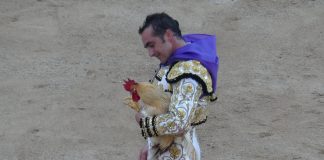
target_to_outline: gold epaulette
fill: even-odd
[[[170,69],[166,76],[166,78],[167,82],[172,83],[178,82],[180,80],[184,78],[191,78],[195,80],[202,85],[203,90],[204,94],[209,95],[213,95],[212,79],[208,71],[199,61],[194,60],[190,60],[188,61],[180,61],[174,64]]]

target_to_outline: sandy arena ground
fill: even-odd
[[[0,160],[125,160],[136,159],[139,148],[145,143],[134,120],[134,112],[122,104],[122,99],[129,94],[123,90],[121,80],[129,77],[141,81],[150,79],[159,61],[149,57],[140,40],[137,31],[147,14],[164,11],[179,20],[183,33],[203,33],[216,34],[220,64],[218,85],[219,102],[210,106],[210,115],[206,124],[198,127],[204,160],[324,160],[324,0],[155,0],[0,0]]]

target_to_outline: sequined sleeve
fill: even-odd
[[[196,81],[190,78],[185,78],[173,84],[172,89],[173,87],[173,93],[172,95],[168,113],[152,117],[146,117],[143,121],[143,127],[147,128],[143,134],[148,136],[148,137],[164,135],[169,134],[179,134],[183,133],[187,131],[191,125],[191,121],[194,117],[194,112],[193,114],[194,109],[198,104],[199,99],[202,94],[202,86]]]

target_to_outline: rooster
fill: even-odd
[[[133,80],[128,79],[123,85],[125,90],[131,93],[131,97],[129,97],[125,98],[125,104],[127,105],[136,111],[141,113],[146,116],[151,116],[163,114],[167,112],[168,112],[170,101],[171,96],[168,93],[164,92],[156,86],[150,83],[146,82],[136,82]],[[158,151],[165,151],[173,142],[175,138],[175,136],[169,135],[163,135],[161,136],[154,137],[153,136],[152,141],[159,149]],[[140,102],[142,102],[143,106],[144,107],[141,107]]]

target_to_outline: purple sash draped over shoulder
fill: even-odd
[[[212,81],[213,93],[216,93],[217,83],[218,61],[218,57],[216,49],[216,36],[212,35],[202,34],[188,34],[183,36],[183,38],[187,43],[186,45],[182,47],[177,49],[168,59],[166,63],[161,65],[171,65],[178,61],[195,60],[199,61],[209,72],[212,78]]]

